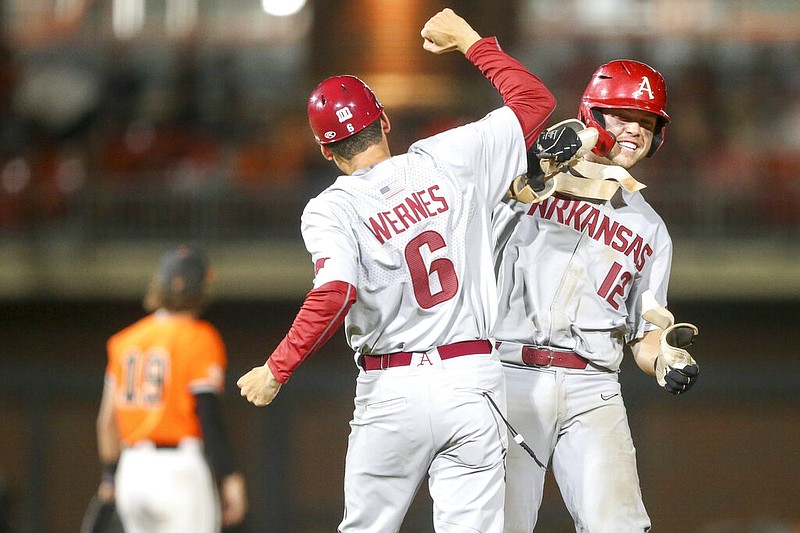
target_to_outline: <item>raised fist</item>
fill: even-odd
[[[538,135],[537,143],[531,148],[537,159],[550,159],[560,163],[568,160],[576,154],[582,145],[581,140],[575,130],[567,126],[562,126],[548,130],[544,130]]]

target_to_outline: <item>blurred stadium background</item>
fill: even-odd
[[[800,306],[800,8],[797,0],[463,0],[447,4],[427,0],[0,0],[0,533],[74,533],[99,477],[94,431],[108,336],[143,314],[139,303],[160,252],[179,241],[194,241],[208,247],[217,273],[216,300],[205,316],[219,326],[231,352],[226,407],[235,448],[248,479],[252,512],[239,532],[313,533],[334,530],[341,513],[341,482],[355,371],[342,336],[338,336],[298,372],[272,407],[259,411],[237,397],[236,378],[266,357],[288,327],[311,283],[312,269],[299,237],[299,215],[306,200],[328,184],[336,170],[319,156],[305,121],[305,97],[321,78],[340,73],[358,74],[377,91],[393,121],[393,151],[402,152],[417,138],[483,115],[501,101],[461,55],[433,56],[422,51],[419,32],[426,19],[444,6],[451,6],[483,35],[494,35],[553,90],[559,101],[554,121],[572,117],[589,75],[602,62],[627,56],[658,67],[668,82],[671,122],[660,154],[637,168],[636,178],[651,186],[643,192],[666,221],[676,243],[670,302],[674,314],[701,327],[695,353],[704,373],[700,383],[687,397],[673,398],[628,363],[621,374],[639,457],[643,489],[656,531],[673,533],[786,533],[800,531],[800,415],[800,353],[795,336]],[[570,521],[551,482],[537,533],[570,532]],[[404,533],[433,531],[424,487],[403,528]]]

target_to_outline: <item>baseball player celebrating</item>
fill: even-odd
[[[502,368],[490,340],[496,315],[496,289],[491,262],[490,215],[514,177],[526,171],[526,151],[554,109],[555,99],[539,80],[501,50],[496,38],[481,38],[465,20],[447,8],[428,20],[421,32],[426,50],[437,54],[457,49],[479,68],[501,93],[505,105],[483,119],[414,143],[405,155],[391,156],[387,138],[391,123],[371,88],[352,75],[327,78],[314,89],[308,103],[310,125],[324,157],[335,163],[344,174],[305,207],[301,230],[315,267],[314,284],[288,333],[263,366],[252,369],[238,381],[243,396],[257,406],[269,404],[298,365],[343,325],[359,371],[344,479],[345,509],[339,532],[396,532],[426,475],[434,505],[434,527],[437,532],[502,532],[506,433],[489,400],[505,405]]]
[[[108,342],[108,358],[103,395],[97,422],[98,449],[105,472],[97,495],[103,500],[115,499],[126,533],[214,533],[243,520],[247,504],[244,478],[236,469],[222,418],[218,395],[223,392],[227,358],[222,338],[213,325],[196,317],[202,309],[211,275],[206,256],[201,249],[182,245],[164,255],[147,293],[145,305],[150,314],[111,337]],[[219,492],[214,479],[219,480]]]
[[[649,531],[650,521],[642,501],[634,449],[618,377],[624,346],[630,346],[638,366],[674,395],[687,391],[694,383],[700,369],[685,349],[698,331],[691,324],[675,324],[666,308],[672,246],[665,224],[637,190],[618,189],[609,200],[584,199],[559,193],[532,205],[506,199],[495,210],[496,260],[500,297],[497,342],[506,378],[509,422],[543,463],[551,460],[553,472],[578,532],[615,533]],[[580,162],[588,169],[626,171],[661,147],[668,122],[665,81],[657,71],[639,61],[619,60],[602,65],[594,74],[580,101],[579,119],[597,130],[596,146]],[[506,506],[506,533],[530,533],[536,524],[546,471],[518,446],[509,448]],[[532,151],[531,171],[539,165],[538,156],[562,162],[574,156],[581,146],[574,128],[562,126],[543,132]]]

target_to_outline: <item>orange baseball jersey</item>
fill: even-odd
[[[174,315],[158,312],[147,316],[112,336],[108,342],[108,364],[106,370],[106,381],[113,387],[115,412],[121,439],[130,446],[142,440],[149,440],[161,445],[175,445],[185,436],[203,437],[196,411],[195,394],[206,392],[222,393],[224,386],[224,378],[227,360],[224,344],[218,330],[211,323],[185,315]]]

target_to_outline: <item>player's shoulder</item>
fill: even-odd
[[[221,340],[222,336],[218,328],[211,322],[205,319],[195,318],[195,319],[188,321],[186,327],[192,331],[192,333],[216,340]]]
[[[303,231],[313,228],[326,228],[346,226],[352,215],[348,215],[352,210],[357,201],[352,191],[340,185],[330,186],[308,201],[301,214],[301,227]]]
[[[452,127],[414,142],[409,148],[408,153],[432,151],[437,145],[452,141],[457,142],[464,142],[466,138],[473,136],[481,139],[486,133],[493,134],[509,131],[508,127],[516,124],[521,132],[521,127],[515,113],[508,107],[502,106],[476,120]]]
[[[172,354],[174,360],[192,365],[197,361],[216,360],[224,356],[226,350],[222,334],[211,322],[201,319],[192,319],[182,325],[181,330],[173,339],[174,352]]]
[[[631,193],[626,192],[624,197],[627,205],[633,209],[640,221],[637,225],[639,230],[645,230],[654,235],[654,237],[660,245],[666,248],[671,248],[672,244],[672,239],[667,226],[660,214],[647,201],[642,193],[638,191]]]
[[[313,197],[308,200],[304,208],[304,213],[318,211],[326,206],[330,204],[345,204],[351,200],[353,196],[357,181],[353,176],[341,175],[334,181]]]
[[[150,328],[153,321],[153,314],[149,314],[127,325],[110,336],[108,340],[109,345],[120,343],[146,329]]]
[[[641,191],[630,192],[622,190],[623,197],[625,204],[634,210],[649,221],[658,225],[665,225],[663,218],[660,215],[645,198]]]

